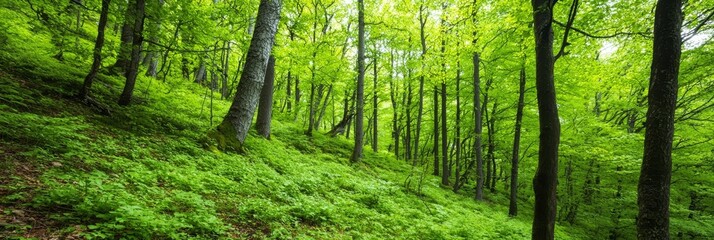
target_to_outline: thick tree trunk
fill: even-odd
[[[639,209],[637,224],[638,239],[669,239],[669,199],[672,164],[671,154],[674,131],[674,117],[676,106],[681,48],[682,4],[681,0],[658,0],[655,15],[653,54],[649,89],[647,119],[645,123],[646,130],[644,144],[644,154],[638,186],[638,205]]]
[[[260,93],[262,89],[265,73],[278,25],[282,4],[282,0],[261,0],[259,8],[254,32],[240,81],[237,87],[235,96],[227,114],[218,128],[218,132],[222,135],[224,141],[219,141],[220,147],[225,148],[232,148],[236,150],[241,150],[251,124],[254,112],[257,106]]]
[[[117,104],[124,106],[129,105],[132,97],[135,84],[138,73],[141,49],[143,38],[143,28],[145,8],[145,0],[136,0],[133,31],[131,53],[131,59],[126,69],[125,74],[126,82],[122,93]]]
[[[554,231],[557,208],[557,199],[558,151],[560,135],[560,126],[556,101],[556,95],[554,83],[553,32],[552,28],[553,14],[552,10],[555,0],[532,0],[534,23],[534,31],[536,47],[536,83],[540,131],[539,156],[537,170],[533,182],[535,197],[534,216],[532,234],[532,239],[554,239]]]
[[[363,0],[358,0],[358,57],[357,61],[358,71],[356,100],[356,104],[357,112],[356,110],[355,135],[355,146],[350,160],[354,163],[360,161],[362,156],[363,143],[364,131],[363,133],[364,107],[364,92],[365,58],[365,39],[364,6]]]
[[[111,0],[102,0],[102,5],[100,17],[98,25],[98,32],[93,53],[93,62],[90,70],[86,77],[85,77],[83,85],[78,95],[80,99],[87,99],[94,79],[97,75],[100,67],[101,67],[102,58],[101,54],[104,43],[104,35],[108,17],[109,6]]]
[[[520,72],[519,95],[516,115],[514,140],[513,144],[511,164],[510,193],[509,216],[517,216],[517,209],[518,181],[518,166],[519,160],[520,142],[522,121],[524,104],[525,86],[526,83],[525,68],[523,65]]]
[[[473,53],[473,64],[474,68],[473,77],[474,93],[473,97],[474,107],[474,127],[475,131],[474,152],[476,164],[476,177],[477,181],[476,192],[476,200],[483,200],[484,174],[483,168],[482,147],[482,126],[481,115],[480,92],[480,82],[479,67],[480,61],[478,53]]]
[[[275,58],[271,55],[270,55],[267,67],[265,71],[265,78],[263,86],[261,90],[256,125],[257,133],[267,139],[270,139],[271,124],[272,114],[273,96],[273,92],[275,69]]]
[[[445,82],[441,82],[441,129],[442,137],[441,135],[442,161],[442,185],[449,186],[449,179],[451,170],[450,169],[447,151],[448,151],[448,145],[447,141],[448,139],[447,128],[446,91],[446,86]]]

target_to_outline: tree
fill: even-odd
[[[120,47],[116,61],[113,65],[112,70],[117,73],[124,74],[129,66],[131,62],[131,57],[135,24],[138,17],[135,6],[137,6],[137,0],[129,0],[124,17],[124,21],[121,30],[120,42],[121,41]]]
[[[109,7],[111,0],[102,0],[102,6],[98,26],[98,30],[94,48],[93,53],[93,62],[90,70],[86,77],[85,77],[83,85],[78,94],[79,98],[83,100],[88,98],[89,92],[90,92],[93,81],[96,77],[101,66],[102,58],[101,54],[104,43],[105,30],[107,22],[108,17]]]
[[[126,82],[118,103],[123,106],[129,105],[132,97],[135,84],[137,78],[143,39],[143,31],[145,7],[145,0],[136,0],[134,8],[134,15],[133,20],[134,20],[131,51],[130,60],[126,66],[124,73],[126,80]]]
[[[560,127],[554,82],[553,33],[552,25],[553,21],[553,8],[556,1],[552,0],[532,0],[536,57],[536,82],[540,135],[538,162],[536,173],[533,182],[535,197],[534,216],[532,234],[532,239],[553,239],[557,207],[557,203],[558,151],[560,136]]]
[[[525,66],[522,66],[520,71],[519,92],[515,124],[514,139],[511,160],[510,197],[509,195],[509,216],[517,216],[518,177],[518,169],[520,145],[521,132],[522,122],[524,103],[525,87],[526,81],[525,70]]]
[[[482,123],[480,101],[480,84],[479,65],[480,61],[478,52],[473,52],[473,83],[474,89],[473,102],[474,122],[475,136],[474,147],[475,161],[477,166],[476,169],[476,178],[477,182],[476,189],[476,200],[483,200],[484,174],[483,169],[482,146]]]
[[[259,7],[255,28],[242,74],[236,90],[236,94],[227,114],[217,129],[219,146],[223,148],[230,148],[236,150],[241,150],[251,124],[254,112],[258,104],[259,96],[262,89],[269,57],[271,52],[280,17],[280,13],[282,5],[282,0],[261,0]]]
[[[357,65],[358,75],[357,79],[356,100],[355,144],[351,157],[351,162],[355,163],[360,161],[362,153],[364,133],[363,125],[364,113],[364,92],[365,58],[365,49],[364,4],[363,0],[358,0],[358,48]]]
[[[261,90],[256,124],[256,128],[259,134],[267,139],[270,139],[271,124],[272,115],[273,95],[273,90],[275,71],[275,58],[271,55],[270,55],[268,63],[266,70],[264,84]]]
[[[672,169],[672,147],[674,131],[674,118],[677,101],[678,80],[681,52],[682,0],[658,0],[655,13],[653,49],[648,100],[647,119],[645,123],[644,157],[643,158],[638,187],[638,202],[639,211],[637,221],[637,239],[669,239],[669,208],[670,184]]]

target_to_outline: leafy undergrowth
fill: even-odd
[[[227,109],[228,102],[216,100],[210,109],[204,88],[183,80],[170,78],[166,82],[140,77],[132,107],[119,107],[114,103],[122,87],[121,78],[101,75],[94,84],[93,98],[109,106],[113,115],[105,117],[71,97],[81,83],[86,68],[56,61],[43,48],[23,49],[0,49],[0,196],[0,237],[14,239],[34,238],[141,239],[218,239],[222,238],[281,239],[303,238],[313,239],[526,239],[530,234],[529,206],[524,202],[526,215],[515,218],[506,217],[506,207],[488,202],[478,203],[472,199],[469,185],[459,195],[438,185],[438,180],[420,168],[414,168],[386,153],[366,152],[363,163],[353,165],[348,162],[352,144],[342,137],[331,138],[318,133],[311,137],[304,136],[302,128],[288,121],[273,120],[273,140],[250,136],[246,144],[247,153],[242,155],[217,151],[207,139],[206,132],[211,129],[211,108],[214,115],[213,126]],[[557,239],[588,238],[576,228],[557,227]],[[507,202],[501,196],[491,201]]]

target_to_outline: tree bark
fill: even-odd
[[[447,139],[448,141],[446,112],[447,114],[446,105],[446,83],[442,81],[441,86],[441,129],[442,137],[441,135],[442,161],[442,185],[449,186],[449,180],[451,169],[450,171],[448,156],[447,152],[448,150],[448,146]]]
[[[434,85],[433,92],[433,132],[434,136],[433,151],[434,156],[433,167],[433,176],[440,176],[440,171],[439,138],[440,137],[439,130],[439,93],[438,89],[436,85]]]
[[[270,55],[268,63],[266,70],[264,83],[261,90],[256,124],[256,128],[259,135],[260,135],[267,139],[270,139],[271,125],[272,114],[273,96],[273,92],[275,69],[275,58],[271,55]]]
[[[218,128],[218,132],[222,135],[224,141],[219,141],[220,147],[241,150],[251,124],[254,112],[258,104],[259,95],[262,89],[265,73],[278,25],[282,4],[282,0],[261,0],[258,12],[255,28],[242,74],[236,90],[236,94],[227,114]]]
[[[560,135],[560,127],[554,82],[553,33],[552,29],[554,0],[532,0],[536,56],[536,80],[537,98],[539,113],[539,126],[540,130],[539,155],[537,170],[533,182],[535,197],[534,216],[532,234],[532,239],[554,239],[554,231],[557,208],[557,197],[558,151]]]
[[[639,211],[637,221],[637,233],[638,239],[669,239],[669,198],[672,163],[671,155],[674,130],[674,117],[676,106],[681,49],[682,4],[681,0],[658,0],[655,13],[653,53],[649,89],[647,119],[645,123],[646,130],[644,144],[644,154],[638,186],[638,203]]]
[[[461,142],[462,144],[461,135],[461,121],[460,92],[461,70],[460,63],[460,59],[457,62],[456,85],[456,95],[455,93],[456,101],[455,128],[455,146],[456,150],[455,157],[455,172],[454,184],[453,189],[456,190],[460,180],[461,175],[461,164],[462,166],[461,157]],[[457,50],[459,46],[457,41]],[[459,59],[459,57],[456,58]]]
[[[474,69],[473,76],[474,93],[473,97],[474,107],[474,124],[475,133],[474,150],[474,154],[476,157],[476,172],[477,176],[476,197],[477,200],[483,200],[484,173],[483,170],[482,145],[482,126],[481,115],[480,92],[480,84],[479,67],[480,61],[478,53],[473,53],[473,65]]]
[[[133,28],[132,24],[135,22],[136,14],[136,0],[129,0],[124,17],[124,22],[121,29],[120,42],[120,47],[118,55],[116,61],[113,65],[112,70],[113,71],[119,74],[124,74],[126,71],[131,60],[131,56],[133,40]]]
[[[133,31],[131,53],[131,59],[126,68],[125,74],[126,82],[122,93],[117,104],[124,106],[129,105],[132,97],[135,84],[138,73],[141,49],[143,40],[143,31],[145,7],[145,0],[136,0]]]
[[[94,79],[97,75],[100,67],[101,67],[102,58],[101,54],[104,43],[105,30],[107,22],[108,16],[109,7],[111,0],[102,0],[102,5],[100,17],[98,25],[98,32],[93,53],[93,62],[90,70],[87,76],[85,77],[83,85],[78,95],[80,99],[87,99]]]
[[[425,73],[421,72],[419,80],[419,101],[417,117],[416,130],[414,137],[414,148],[412,149],[415,161],[417,161],[418,154],[419,150],[419,141],[421,130],[422,117],[423,113],[424,86],[425,76],[424,78]],[[420,7],[419,15],[420,27],[420,40],[422,48],[421,59],[421,70],[425,71],[424,66],[425,59],[425,55],[427,51],[426,44],[425,25],[428,17],[424,16],[425,8],[423,4]]]
[[[373,124],[372,142],[371,146],[374,153],[378,151],[378,100],[377,91],[378,69],[378,57],[375,53],[375,56],[373,70],[373,108],[372,118]]]
[[[515,126],[515,130],[513,146],[511,163],[511,167],[509,209],[509,216],[516,217],[518,212],[517,207],[518,183],[518,169],[519,159],[520,143],[522,122],[524,103],[525,88],[526,80],[525,71],[525,67],[521,66],[519,86],[519,95],[516,115]]]
[[[358,0],[358,57],[357,61],[358,71],[356,100],[356,104],[355,135],[355,146],[352,155],[350,159],[352,163],[358,162],[361,160],[363,145],[363,139],[364,135],[363,131],[364,105],[364,92],[365,58],[365,39],[364,6],[363,0]]]

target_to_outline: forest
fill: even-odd
[[[714,0],[490,0],[0,0],[0,239],[631,239],[714,239]]]

